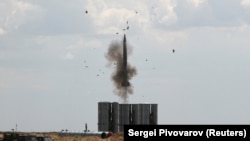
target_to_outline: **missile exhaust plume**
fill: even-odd
[[[111,78],[115,86],[114,93],[118,95],[123,101],[123,102],[127,102],[127,101],[129,94],[133,94],[133,87],[129,81],[134,76],[138,73],[137,72],[136,68],[130,65],[127,61],[127,56],[131,54],[132,53],[132,49],[131,47],[127,45],[126,38],[125,34],[124,37],[122,41],[118,40],[112,40],[105,57],[108,61],[108,66],[114,65],[114,70],[111,76]]]

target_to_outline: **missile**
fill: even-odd
[[[127,51],[126,40],[126,36],[124,33],[123,46],[123,65],[122,63],[123,66],[122,67],[123,79],[121,83],[121,86],[126,87],[130,86],[130,83],[128,82],[128,78],[127,63]]]

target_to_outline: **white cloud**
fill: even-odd
[[[97,31],[100,34],[113,34],[117,32],[121,31],[127,27],[127,20],[129,26],[134,26],[131,28],[136,28],[142,30],[144,30],[152,27],[152,24],[156,22],[156,23],[164,25],[169,25],[175,23],[178,19],[174,11],[174,7],[177,5],[171,0],[151,1],[141,1],[123,2],[109,1],[109,6],[103,1],[97,2],[92,0],[87,2],[87,9],[89,10],[88,14],[93,21],[94,25],[98,28]]]
[[[70,52],[67,52],[65,56],[65,59],[68,60],[73,60],[75,56]]]
[[[207,0],[187,0],[187,1],[192,3],[195,7],[198,7],[206,1]]]
[[[105,93],[112,93],[112,84],[109,85],[109,73],[104,66],[106,61],[104,55],[109,42],[114,38],[121,38],[121,32],[119,35],[107,36],[107,34],[114,34],[117,30],[122,31],[127,21],[130,27],[127,38],[134,50],[133,55],[129,59],[133,60],[132,64],[137,63],[142,65],[136,65],[140,74],[135,80],[135,95],[131,97],[131,101],[140,101],[141,94],[150,96],[155,90],[169,90],[165,92],[158,91],[160,95],[173,94],[179,96],[188,94],[197,101],[204,101],[203,95],[216,98],[219,102],[223,97],[215,97],[218,95],[228,94],[231,88],[230,96],[234,96],[233,92],[237,94],[249,93],[247,76],[249,76],[248,60],[250,27],[248,22],[247,7],[249,1],[222,0],[218,1],[196,0],[139,0],[135,1],[113,0],[95,0],[83,1],[87,4],[81,5],[82,0],[77,0],[66,3],[58,0],[50,1],[14,0],[0,0],[0,40],[1,44],[0,51],[1,66],[0,71],[0,92],[6,95],[0,102],[4,103],[18,96],[20,104],[26,103],[28,108],[32,100],[37,107],[36,109],[47,111],[44,114],[56,117],[64,115],[54,115],[44,108],[44,104],[36,101],[42,101],[40,96],[45,94],[44,101],[49,96],[52,101],[45,104],[55,109],[59,107],[64,108],[65,102],[70,97],[69,93],[74,93],[76,99],[81,99],[86,91],[92,94]],[[38,10],[40,6],[45,8],[48,13],[41,23],[34,25],[33,21],[41,15]],[[30,122],[27,118],[13,114],[3,119],[1,125],[6,122],[18,121],[14,119],[8,120],[9,117],[18,117],[19,121]],[[148,90],[144,90],[143,82],[146,77],[153,80],[153,84],[159,83]],[[65,128],[41,122],[41,128],[52,130]],[[191,123],[180,118],[176,120],[176,116],[168,121],[162,120],[161,122],[181,121]],[[89,118],[85,120],[91,122],[91,127],[96,128],[96,121]],[[27,130],[33,128],[33,124],[25,124],[22,129]],[[61,103],[52,103],[59,96],[63,98]],[[106,86],[95,90],[96,82]],[[153,100],[167,107],[162,100],[157,98]],[[98,101],[103,99],[93,95],[92,101]],[[11,104],[14,108],[13,113],[18,113],[18,106]],[[114,101],[118,99],[112,95],[106,99]],[[5,35],[16,28],[23,30]],[[2,130],[9,129],[9,124],[1,126]],[[203,120],[211,122],[220,122],[209,118]],[[172,89],[166,89],[164,83],[168,83]],[[249,107],[249,102],[243,101],[244,107]],[[249,115],[244,116],[243,122],[247,122]],[[178,97],[173,97],[169,95],[169,99],[179,100]],[[241,99],[249,99],[248,96],[241,95]],[[105,72],[102,76],[96,77],[99,72]],[[176,49],[176,54],[171,53],[170,49]],[[26,36],[29,29],[32,36]],[[83,72],[77,70],[84,66]],[[226,76],[224,72],[234,74]],[[218,80],[218,84],[210,85]],[[187,99],[188,103],[183,103],[188,105],[191,101]],[[156,69],[150,71],[151,66]],[[210,93],[217,91],[217,95]],[[207,111],[214,111],[208,107]],[[190,106],[201,105],[196,103]],[[190,82],[187,87],[185,82]],[[64,122],[57,119],[58,123]],[[35,97],[27,97],[32,94]],[[183,117],[180,113],[177,117]],[[84,13],[86,8],[88,14]],[[38,33],[37,29],[43,31]],[[226,26],[227,22],[231,26]],[[208,91],[204,91],[205,86]],[[197,97],[202,91],[202,95]],[[205,102],[205,106],[210,104]],[[149,61],[145,62],[146,57]],[[218,102],[216,106],[221,104]],[[70,103],[67,105],[75,105]]]
[[[242,0],[241,3],[241,5],[245,7],[249,7],[250,5],[250,0]]]
[[[2,28],[0,28],[0,35],[1,35],[5,34],[5,30]]]
[[[152,11],[154,15],[153,21],[155,21],[161,24],[166,25],[172,24],[176,22],[177,20],[177,16],[174,11],[175,6],[176,8],[176,3],[173,2],[169,0],[165,1],[167,0],[160,0],[162,1],[158,1],[152,9],[153,9]]]
[[[249,4],[250,0],[243,0],[239,1],[231,0],[218,0],[220,1],[212,0],[178,0],[177,3],[176,7],[174,9],[175,13],[177,14],[178,20],[173,26],[170,26],[174,29],[182,29],[202,27],[208,26],[211,27],[224,27],[237,26],[242,24],[243,23],[249,23],[249,8],[246,6]]]
[[[35,16],[29,16],[41,12],[41,8],[36,5],[32,4],[28,2],[22,1],[12,0],[8,0],[10,1],[0,1],[0,7],[1,11],[0,16],[0,29],[4,29],[5,33],[9,31],[10,30],[19,28],[19,26],[23,24],[28,20],[34,18],[36,21],[41,16],[40,14]],[[1,35],[1,30],[0,33]]]
[[[133,19],[135,15],[135,12],[124,8],[120,9],[116,8],[110,8],[105,10],[104,10],[98,15],[98,19],[93,21],[97,24],[96,25],[102,28],[102,31],[105,31],[107,29],[111,30],[112,32],[113,33],[120,29],[125,28],[127,27],[125,25],[126,21],[130,21],[130,19]]]
[[[249,30],[249,26],[250,27],[248,24],[243,24],[239,26],[238,29],[241,33],[242,32]]]

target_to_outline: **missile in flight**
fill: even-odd
[[[128,77],[127,62],[127,49],[126,40],[126,36],[124,33],[123,46],[123,62],[122,66],[123,64],[122,69],[122,74],[123,78],[121,84],[122,87],[129,87],[130,85],[129,80],[128,82]]]

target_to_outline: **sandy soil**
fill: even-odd
[[[51,138],[52,136],[52,141],[121,141],[125,140],[123,138],[123,134],[115,134],[112,136],[108,138],[104,139],[103,139],[99,137],[89,136],[83,137],[77,136],[73,137],[75,136],[71,137],[70,136],[66,137],[63,137],[59,136],[56,134],[50,134]]]
[[[91,136],[79,137],[81,136],[58,136],[58,134],[56,133],[50,133],[46,135],[49,136],[52,138],[52,141],[121,141],[125,140],[123,138],[123,134],[119,133],[121,134],[115,134],[112,136],[108,138],[103,139],[99,137]],[[3,137],[0,133],[0,140]]]

